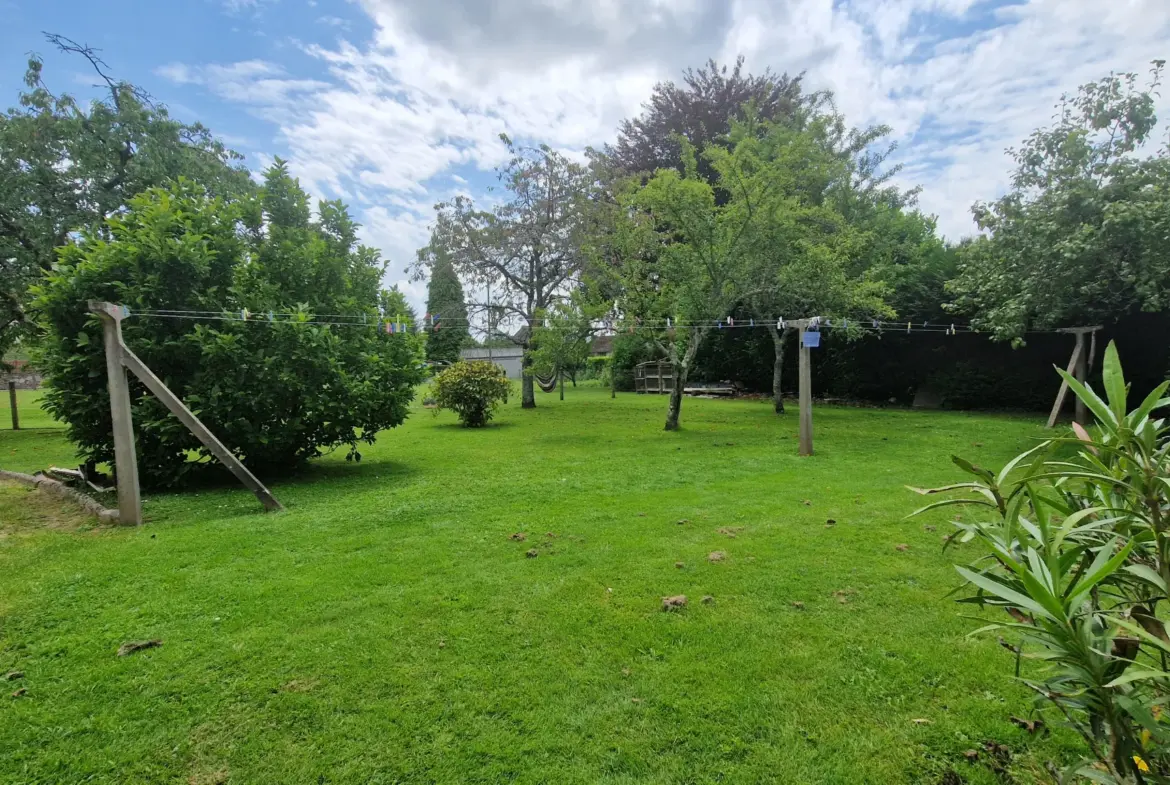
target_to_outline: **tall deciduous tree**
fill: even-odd
[[[36,328],[29,313],[28,288],[50,269],[71,233],[84,230],[109,236],[105,219],[123,209],[133,195],[181,176],[197,181],[214,196],[248,193],[254,189],[246,171],[236,163],[240,159],[201,125],[179,123],[140,89],[112,77],[96,51],[59,36],[49,35],[49,41],[62,50],[84,58],[100,78],[104,96],[86,106],[68,94],[54,95],[43,81],[41,59],[30,57],[25,79],[28,90],[19,96],[19,105],[0,114],[0,356],[20,336]]]
[[[740,56],[730,70],[712,60],[698,70],[686,69],[681,85],[669,81],[657,83],[640,116],[622,121],[615,145],[606,151],[625,173],[652,174],[660,169],[673,168],[684,176],[685,168],[681,139],[700,150],[723,140],[735,119],[745,117],[745,107],[750,105],[757,116],[769,120],[790,116],[809,100],[815,101],[818,94],[802,95],[802,76],[791,78],[786,74],[776,75],[769,71],[756,75],[744,73],[744,59]],[[718,175],[706,159],[698,159],[698,175],[714,185]]]
[[[430,276],[428,287],[427,311],[432,317],[433,324],[424,325],[428,332],[426,352],[428,361],[453,363],[459,360],[461,349],[469,336],[468,312],[461,283],[450,260],[445,258],[431,260],[429,264]]]
[[[1035,131],[1018,149],[1008,150],[1017,165],[1010,193],[993,203],[974,205],[973,214],[986,235],[961,248],[959,275],[950,285],[958,308],[973,313],[972,323],[1004,339],[1021,340],[1028,329],[1110,322],[1137,309],[1152,311],[1170,308],[1170,162],[1165,146],[1145,158],[1137,153],[1157,128],[1154,97],[1165,61],[1155,61],[1149,87],[1138,88],[1136,74],[1113,75],[1081,87],[1076,95],[1063,97],[1055,125]]]
[[[479,210],[468,197],[458,196],[453,201],[439,204],[430,244],[420,252],[413,269],[419,278],[439,259],[449,259],[456,272],[472,285],[492,287],[492,301],[473,302],[469,305],[482,311],[492,307],[506,318],[519,320],[523,325],[512,337],[525,351],[522,391],[522,407],[535,407],[531,356],[529,350],[539,314],[568,295],[583,269],[586,256],[582,249],[585,214],[583,203],[590,183],[585,169],[548,147],[518,148],[502,136],[514,156],[498,172],[508,197],[490,210]]]

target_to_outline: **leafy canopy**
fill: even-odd
[[[28,90],[19,96],[19,105],[0,114],[0,357],[18,338],[36,331],[28,290],[57,259],[57,253],[73,232],[86,231],[93,236],[109,236],[105,220],[126,207],[133,195],[181,176],[200,183],[211,195],[238,196],[255,190],[236,153],[229,150],[202,125],[177,122],[143,91],[126,82],[112,78],[96,52],[59,36],[49,35],[50,43],[87,60],[104,86],[104,96],[86,106],[68,94],[55,95],[43,81],[43,64],[37,56],[30,57],[24,80]]]
[[[421,374],[421,338],[413,334],[386,334],[378,327],[382,265],[376,251],[355,245],[356,226],[340,203],[321,203],[317,222],[310,219],[307,197],[279,159],[267,172],[261,198],[219,199],[197,184],[183,178],[166,188],[153,188],[130,200],[127,210],[108,219],[102,228],[87,230],[61,252],[60,263],[34,291],[47,328],[40,364],[47,376],[46,406],[63,423],[85,460],[111,462],[113,451],[101,327],[86,311],[87,299],[106,300],[127,305],[133,315],[122,324],[126,343],[247,465],[263,470],[287,468],[343,444],[359,460],[358,443],[371,443],[379,431],[402,423]],[[155,399],[134,383],[132,401],[141,477],[149,485],[176,484],[210,458],[204,447]],[[228,315],[232,320],[175,319],[143,314],[156,309],[195,310]],[[313,325],[314,314],[347,314],[355,326]]]
[[[1113,75],[1081,87],[1075,95],[1062,98],[1054,125],[1036,130],[1019,148],[1008,151],[1017,164],[1011,191],[998,201],[975,204],[973,214],[986,235],[962,248],[958,275],[950,285],[957,308],[973,313],[972,322],[1000,338],[1020,340],[1028,329],[1107,323],[1135,310],[1158,311],[1170,306],[1170,247],[1163,241],[1170,231],[1170,159],[1164,146],[1144,158],[1138,153],[1156,130],[1155,96],[1164,62],[1155,61],[1149,86],[1139,89],[1136,74]]]

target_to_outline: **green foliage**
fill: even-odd
[[[511,386],[502,368],[489,361],[460,361],[436,375],[433,383],[434,397],[439,409],[453,410],[465,427],[482,427],[492,419],[495,410],[501,402],[506,402]]]
[[[1060,117],[1052,127],[1037,130],[1016,150],[1010,151],[1017,165],[1011,193],[990,204],[976,204],[972,211],[986,234],[961,248],[959,273],[950,285],[957,307],[974,314],[973,323],[1004,339],[1022,340],[1027,329],[1107,323],[1135,310],[1157,311],[1170,307],[1170,253],[1164,239],[1170,231],[1170,159],[1164,146],[1144,159],[1135,154],[1157,128],[1154,107],[1163,62],[1155,62],[1150,86],[1138,89],[1135,74],[1116,75],[1082,86],[1076,95],[1062,99]]]
[[[28,290],[57,259],[57,250],[66,244],[72,232],[86,230],[94,237],[104,232],[104,220],[125,207],[132,196],[182,175],[199,183],[213,195],[234,196],[255,191],[237,156],[199,124],[189,125],[172,119],[164,106],[153,104],[145,93],[131,84],[111,78],[94,51],[61,37],[49,35],[50,42],[67,52],[86,58],[107,89],[105,97],[86,106],[67,94],[53,94],[42,80],[42,61],[34,56],[29,61],[19,105],[0,114],[0,358],[18,337],[37,333]]]
[[[1170,776],[1170,718],[1161,714],[1170,696],[1170,673],[1166,665],[1170,644],[1162,605],[1170,594],[1170,425],[1153,413],[1170,402],[1164,397],[1170,381],[1157,387],[1131,412],[1127,407],[1128,390],[1114,344],[1106,349],[1103,371],[1104,399],[1061,370],[1060,374],[1098,420],[1093,433],[1074,424],[1075,437],[1043,443],[1016,457],[996,474],[955,456],[954,462],[975,480],[922,493],[961,491],[976,498],[954,498],[927,506],[922,511],[956,504],[976,506],[981,521],[956,523],[960,542],[976,541],[987,554],[980,560],[957,569],[975,593],[964,601],[1006,611],[1013,621],[988,625],[980,631],[1003,630],[1019,635],[1026,655],[1044,661],[1043,678],[1026,680],[1041,705],[1051,706],[1084,740],[1090,760],[1066,774],[1114,784],[1161,781]],[[1071,458],[1049,457],[1057,442],[1076,452]]]
[[[459,360],[460,352],[469,337],[468,312],[461,283],[450,260],[443,258],[429,263],[430,277],[428,284],[427,313],[438,317],[437,329],[428,324],[424,327],[428,330],[426,349],[427,359],[433,362],[455,363]]]
[[[62,251],[59,264],[39,288],[36,302],[48,329],[39,363],[47,376],[46,406],[62,422],[85,460],[112,461],[113,451],[101,327],[86,310],[87,299],[124,303],[133,315],[122,323],[126,343],[246,464],[261,470],[284,469],[339,446],[348,446],[351,458],[360,459],[359,442],[371,443],[379,431],[402,423],[420,377],[421,337],[386,334],[378,329],[381,265],[374,250],[354,247],[355,226],[341,205],[322,203],[320,223],[310,222],[306,196],[280,160],[266,173],[263,197],[224,201],[187,179],[137,196],[101,230],[87,231]],[[141,477],[149,485],[176,484],[211,456],[157,399],[132,383],[133,412]],[[153,309],[195,310],[237,317],[232,320],[191,320],[136,315]],[[371,325],[334,327],[311,323],[314,314],[348,314]],[[292,314],[269,321],[268,312]],[[239,319],[245,308],[253,317]]]
[[[539,324],[532,337],[532,368],[541,377],[554,376],[563,373],[573,377],[584,368],[589,355],[589,338],[594,331],[587,311],[572,303],[558,303],[539,316]]]

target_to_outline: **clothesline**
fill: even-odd
[[[125,310],[125,317],[182,319],[200,321],[246,322],[260,324],[293,324],[377,328],[389,333],[432,332],[447,328],[479,326],[468,319],[447,319],[438,314],[427,314],[419,325],[405,315],[388,316],[363,314],[308,314],[304,312],[252,312],[246,309],[231,311],[165,309]],[[840,329],[848,331],[955,334],[962,333],[982,334],[979,330],[958,322],[902,321],[871,319],[813,317],[809,319],[787,319],[783,317],[764,319],[727,317],[717,320],[688,321],[663,317],[620,321],[606,320],[600,329],[615,333],[631,333],[646,330],[659,331],[677,328],[744,329],[773,327],[786,330],[796,321],[812,322],[806,328],[811,331]],[[1058,330],[1034,330],[1025,331],[1030,334],[1057,333]],[[530,321],[539,327],[545,320],[537,318]]]

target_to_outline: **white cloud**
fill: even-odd
[[[968,213],[973,200],[994,198],[1006,185],[1010,163],[1002,151],[1048,121],[1059,94],[1114,70],[1144,70],[1151,59],[1170,55],[1170,4],[1162,0],[1026,0],[1007,6],[983,0],[737,0],[494,0],[356,0],[374,28],[369,44],[306,47],[325,75],[294,76],[270,61],[164,66],[157,73],[175,82],[200,85],[272,122],[293,170],[312,192],[352,200],[366,240],[381,247],[399,271],[426,239],[432,204],[453,187],[467,187],[455,167],[493,168],[506,158],[497,134],[552,144],[571,153],[612,140],[619,120],[637,112],[654,84],[712,56],[727,62],[742,52],[752,70],[805,71],[808,87],[834,89],[840,109],[856,124],[889,123],[900,146],[901,182],[924,186],[920,205],[939,216],[942,230],[954,239],[975,230]]]

